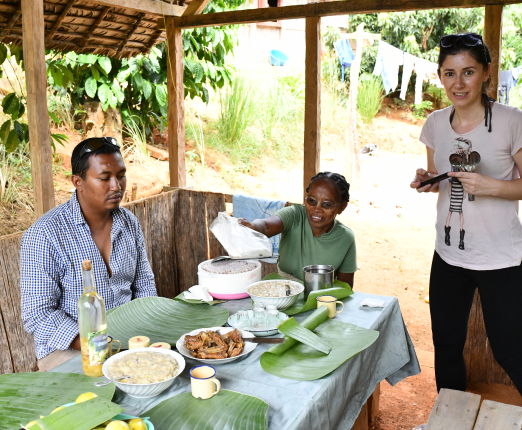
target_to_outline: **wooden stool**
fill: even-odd
[[[482,396],[470,393],[446,389],[441,389],[436,402],[430,416],[426,430],[522,430],[522,408],[514,406],[486,400],[480,406]]]

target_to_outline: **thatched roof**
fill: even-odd
[[[162,13],[144,13],[122,6],[126,2],[115,1],[119,6],[113,6],[112,0],[103,0],[99,2],[91,0],[44,0],[45,33],[46,37],[45,44],[46,49],[92,53],[114,57],[129,57],[142,53],[147,53],[156,44],[166,39],[164,30],[158,29],[157,21]],[[21,5],[20,0],[0,0],[0,42],[22,44],[22,28]],[[164,9],[171,15],[184,10],[174,2],[153,1],[149,4],[157,6],[160,11]]]

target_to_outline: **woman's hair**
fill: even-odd
[[[337,173],[327,172],[321,172],[314,176],[311,180],[306,192],[309,192],[310,188],[315,180],[323,178],[334,182],[337,188],[342,201],[349,202],[349,192],[350,184],[348,183],[343,175]]]
[[[442,40],[441,38],[440,49],[438,60],[438,71],[440,77],[440,71],[444,62],[449,55],[456,55],[463,52],[467,52],[486,70],[491,63],[491,56],[488,48],[480,35],[473,33],[464,33],[466,34],[453,35],[454,39],[450,46],[443,46]],[[488,131],[491,132],[492,105],[495,100],[487,96],[487,91],[491,81],[491,74],[486,81],[482,83],[482,102],[485,108],[485,126],[488,127],[488,118],[489,120],[489,126]],[[467,36],[477,40],[482,41],[474,45],[469,45],[466,41]],[[454,109],[449,120],[453,121]]]

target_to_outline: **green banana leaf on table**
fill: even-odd
[[[242,430],[246,429],[259,430],[268,429],[267,416],[269,404],[259,398],[227,390],[222,390],[210,399],[203,400],[194,398],[190,391],[165,400],[145,413],[156,429],[167,430],[177,430],[181,429],[200,430]]]
[[[54,409],[67,403],[74,402],[79,395],[85,392],[94,392],[101,398],[111,401],[116,387],[112,384],[102,387],[94,387],[93,383],[105,378],[95,378],[83,375],[69,373],[47,372],[32,372],[30,373],[6,374],[0,376],[0,429],[20,429],[20,424],[25,425],[29,422],[37,419],[42,415],[48,415]]]
[[[183,334],[199,328],[221,326],[225,324],[229,316],[228,310],[222,307],[199,307],[161,297],[145,297],[133,300],[113,310],[107,314],[108,334],[114,338],[120,340],[122,349],[128,349],[128,338],[139,335],[149,337],[151,344],[162,341],[174,345]]]
[[[293,315],[307,311],[312,310],[317,308],[317,304],[316,297],[323,295],[329,295],[334,296],[338,299],[343,299],[353,294],[351,287],[346,283],[338,280],[334,280],[333,288],[312,291],[305,302],[303,294],[300,295],[295,304],[282,311],[288,315]],[[276,273],[273,273],[266,276],[263,280],[284,280],[285,278]],[[298,281],[302,284],[305,284],[301,281]]]
[[[90,430],[113,418],[123,411],[122,407],[101,397],[97,397],[82,403],[70,406],[63,409],[36,421],[42,430]]]
[[[285,335],[286,339],[283,343],[275,345],[261,355],[260,364],[264,371],[282,378],[303,381],[316,380],[332,372],[348,360],[373,344],[380,334],[376,331],[367,329],[337,320],[328,318],[328,309],[324,306],[319,308],[299,324],[292,318],[279,325],[279,331]],[[314,336],[319,337],[323,345],[318,344]],[[331,348],[328,353],[323,352],[325,346]]]

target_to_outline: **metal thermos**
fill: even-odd
[[[305,301],[308,296],[310,292],[323,289],[332,288],[334,280],[334,267],[330,265],[310,265],[303,268],[304,276],[304,283],[305,291],[304,289]]]

